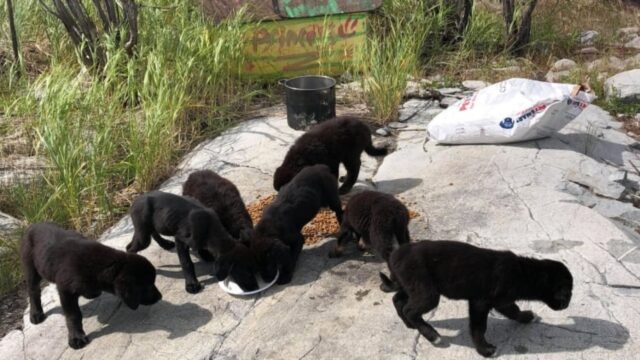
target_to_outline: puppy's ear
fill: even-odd
[[[250,247],[254,232],[252,228],[247,228],[242,230],[241,230],[239,234],[239,240],[244,246],[249,247]]]
[[[130,277],[125,275],[122,275],[117,277],[114,284],[115,295],[122,299],[125,304],[131,309],[136,310],[141,302],[141,293],[134,281]]]

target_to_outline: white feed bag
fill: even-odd
[[[570,84],[551,83],[519,78],[514,78],[497,83],[482,89],[465,98],[458,101],[436,116],[429,124],[427,128],[429,138],[439,143],[448,144],[473,144],[506,143],[535,139],[545,137],[561,129],[582,112],[595,97],[586,89],[578,85]]]

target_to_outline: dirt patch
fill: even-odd
[[[336,219],[334,212],[327,208],[322,208],[314,219],[303,227],[302,232],[305,239],[305,244],[308,245],[314,244],[328,237],[337,235],[340,228],[340,226]],[[246,207],[254,223],[257,224],[261,217],[264,209],[270,204],[272,203],[276,196],[276,194],[272,194],[260,198]],[[410,218],[415,218],[419,216],[419,214],[413,210],[409,210]]]
[[[13,330],[22,329],[23,323],[23,314],[27,307],[27,293],[24,284],[22,284],[13,291],[0,297],[0,339]]]

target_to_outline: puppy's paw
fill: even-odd
[[[532,311],[526,310],[528,311],[521,311],[518,317],[517,321],[521,323],[526,324],[533,322],[537,317]]]
[[[201,291],[203,288],[202,284],[198,282],[190,284],[186,284],[186,291],[191,294],[195,294]]]
[[[494,345],[488,344],[485,346],[476,348],[477,352],[484,357],[492,357],[496,352],[496,348]]]
[[[132,242],[126,245],[126,252],[131,253],[137,253],[138,251],[136,244],[133,242]]]
[[[89,338],[85,335],[80,335],[70,338],[68,343],[71,348],[76,349],[80,349],[86,346],[89,342]]]
[[[33,324],[37,324],[41,323],[46,319],[46,315],[43,313],[31,313],[30,316],[30,322]]]
[[[175,248],[175,243],[171,241],[165,241],[158,244],[165,250],[171,250]]]

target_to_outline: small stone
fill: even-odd
[[[4,237],[8,238],[16,234],[14,233],[19,229],[20,225],[20,221],[7,214],[0,212],[0,234],[4,239]]]
[[[407,124],[400,122],[392,122],[387,125],[387,126],[392,129],[402,129],[407,127]]]
[[[576,67],[577,66],[576,62],[570,59],[561,59],[557,61],[556,61],[550,70],[555,71],[565,71],[570,70]]]
[[[608,78],[605,82],[605,93],[608,99],[617,98],[629,102],[640,100],[640,69],[631,70],[619,73],[612,77]]]
[[[452,97],[444,97],[440,102],[440,107],[445,109],[459,101],[459,99]]]
[[[640,36],[636,36],[631,40],[625,43],[624,46],[626,48],[636,49],[640,49]]]
[[[380,128],[376,130],[376,134],[380,136],[386,137],[387,136],[390,134],[389,131],[384,128]]]
[[[352,74],[347,70],[340,76],[340,80],[342,83],[346,83],[353,82],[354,80],[354,78]]]
[[[545,76],[546,81],[551,82],[558,82],[562,81],[566,77],[570,76],[571,72],[572,71],[566,70],[562,71],[553,72],[555,71],[549,71]]]
[[[593,45],[599,36],[599,34],[597,31],[591,30],[590,30],[582,32],[579,36],[579,42],[584,45]]]
[[[620,37],[625,37],[636,34],[640,31],[640,28],[636,26],[632,26],[634,27],[628,27],[622,28],[617,31],[617,35]]]
[[[585,55],[593,55],[598,53],[599,52],[597,48],[593,47],[586,47],[588,48],[583,48],[580,50],[580,54]]]
[[[410,98],[418,98],[420,94],[420,89],[421,91],[422,87],[419,82],[411,81],[407,81],[407,84],[405,90],[405,97]]]
[[[458,88],[441,88],[436,90],[443,95],[451,95],[462,92],[462,89]]]
[[[595,60],[588,65],[587,68],[588,71],[609,71],[607,70],[621,71],[626,68],[626,63],[622,60],[614,56],[610,56],[607,58],[603,58]]]
[[[466,80],[462,82],[463,87],[476,91],[486,87],[490,85],[490,83],[484,81],[476,80]]]

